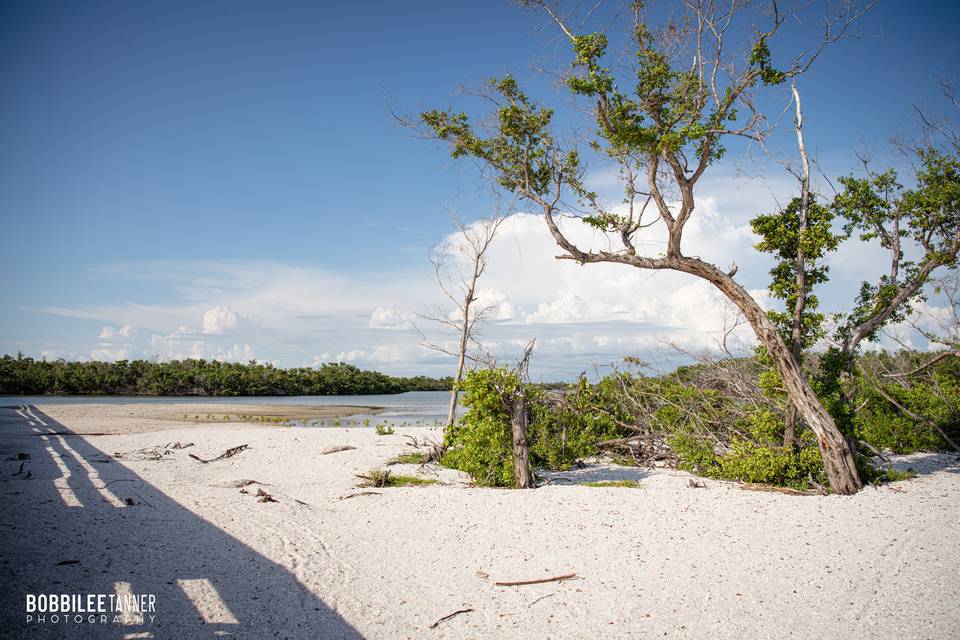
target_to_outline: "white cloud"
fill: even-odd
[[[487,319],[502,321],[511,321],[521,319],[526,315],[523,309],[518,305],[512,302],[509,296],[501,290],[490,287],[480,287],[477,292],[475,302],[477,310],[482,310]]]
[[[214,360],[226,362],[248,362],[252,360],[256,360],[253,349],[249,344],[240,345],[236,344],[226,350],[219,350],[213,357]]]
[[[334,360],[339,363],[342,362],[351,363],[366,358],[367,352],[361,349],[356,349],[345,352],[339,352]]]
[[[127,350],[132,356],[168,358],[198,357],[249,360],[255,353],[289,367],[340,360],[397,373],[448,373],[451,359],[422,348],[410,322],[415,313],[440,308],[443,316],[451,307],[439,291],[424,248],[424,257],[401,269],[333,272],[316,266],[257,261],[212,261],[140,263],[105,271],[102,275],[147,280],[163,277],[178,294],[161,304],[153,297],[149,306],[135,302],[69,309],[49,306],[49,313],[110,323],[99,335],[109,345],[96,350]],[[477,304],[490,310],[477,338],[504,363],[519,353],[530,338],[538,338],[533,370],[559,377],[623,357],[656,351],[668,341],[689,350],[714,349],[736,315],[724,297],[711,285],[686,274],[646,271],[618,264],[582,265],[555,258],[560,252],[540,216],[520,213],[507,218],[488,254],[488,266],[478,290]],[[734,259],[739,267],[737,278],[766,309],[777,305],[765,291],[772,260],[754,251],[748,220],[758,212],[773,210],[773,199],[764,184],[739,182],[731,177],[701,185],[698,208],[685,230],[684,251],[727,268]],[[831,283],[817,292],[823,311],[835,311],[848,303],[866,268],[879,265],[870,246],[843,255],[857,256],[855,261],[837,258],[831,262]],[[586,248],[617,247],[617,241],[572,219],[561,219],[561,228],[575,243]],[[637,249],[654,257],[663,249],[663,228],[658,224],[643,231]],[[743,324],[729,338],[733,348],[747,349],[753,342],[752,331]],[[422,325],[435,343],[447,343],[452,336]],[[440,247],[455,248],[456,233],[440,239]],[[136,331],[151,337],[137,342]],[[81,350],[90,353],[93,337]]]
[[[403,313],[396,309],[385,307],[377,307],[371,314],[367,325],[372,328],[395,330],[409,329],[412,328],[411,315],[407,313]]]
[[[99,333],[99,339],[104,340],[108,340],[122,338],[130,338],[134,336],[135,332],[135,328],[129,324],[125,324],[118,329],[110,326],[104,326]]]
[[[117,348],[106,345],[101,345],[101,347],[92,351],[89,358],[94,361],[111,362],[122,360],[131,360],[132,352],[129,345]]]
[[[216,306],[204,312],[202,320],[202,334],[215,335],[221,334],[236,327],[240,319],[240,315],[226,307]]]

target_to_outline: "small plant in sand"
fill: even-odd
[[[634,488],[641,488],[638,482],[631,480],[610,480],[606,481],[597,481],[584,483],[580,486],[593,487],[598,487],[602,488],[607,487]]]
[[[377,425],[375,430],[377,435],[383,436],[388,435],[392,435],[396,432],[393,427],[384,423]]]
[[[419,486],[439,484],[437,480],[414,477],[415,476],[394,475],[387,469],[373,469],[364,474],[359,474],[356,476],[365,482],[358,486],[378,488],[412,486]]]
[[[419,452],[415,452],[413,453],[401,454],[397,456],[390,461],[391,464],[424,464],[426,461],[426,454]]]

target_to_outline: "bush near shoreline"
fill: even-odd
[[[531,466],[554,470],[567,469],[582,458],[606,453],[619,463],[642,466],[671,466],[707,477],[804,489],[828,485],[816,440],[809,429],[800,428],[793,446],[784,445],[785,395],[762,383],[766,369],[762,356],[688,365],[666,375],[650,377],[628,371],[616,372],[593,384],[584,379],[555,394],[533,384],[526,388]],[[853,402],[853,412],[842,415],[836,398],[825,397],[825,405],[838,408],[837,420],[856,446],[858,462],[863,480],[874,482],[903,477],[878,462],[877,454],[900,454],[951,449],[950,441],[960,441],[960,359],[951,356],[908,376],[935,355],[906,351],[895,354],[871,354],[858,357],[855,377],[845,379],[837,391]],[[461,386],[467,411],[446,435],[443,464],[470,473],[479,486],[513,486],[510,417],[497,394],[513,383],[509,369],[473,371]],[[811,357],[808,374],[815,378],[822,363]]]

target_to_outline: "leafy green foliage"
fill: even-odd
[[[812,196],[807,208],[807,224],[805,229],[801,225],[802,198],[795,198],[783,209],[775,213],[758,216],[751,221],[752,229],[762,240],[754,246],[757,250],[771,254],[778,260],[770,273],[772,279],[769,290],[773,297],[785,301],[786,312],[770,311],[768,315],[778,327],[785,339],[789,340],[792,328],[793,314],[802,292],[805,297],[805,307],[802,319],[802,342],[805,349],[813,345],[823,334],[822,328],[825,316],[814,311],[818,306],[818,299],[811,292],[814,287],[828,281],[829,267],[822,261],[828,253],[837,249],[842,237],[832,231],[833,213],[830,208],[817,204]],[[797,287],[797,257],[802,251],[805,267],[803,273],[805,281],[805,290],[801,292]]]
[[[396,432],[392,426],[385,424],[378,424],[375,428],[376,434],[380,436],[392,435]]]
[[[506,190],[541,197],[549,194],[555,173],[559,170],[571,179],[577,174],[579,161],[575,151],[558,158],[553,138],[548,132],[554,111],[534,105],[519,87],[515,79],[508,75],[504,79],[487,81],[489,89],[498,95],[504,104],[497,110],[497,124],[495,132],[489,137],[480,136],[473,129],[466,114],[435,110],[422,113],[421,120],[439,139],[451,143],[453,158],[467,156],[481,159],[496,169],[498,183]]]
[[[815,441],[809,432],[804,432],[796,450],[782,446],[783,423],[782,417],[767,410],[749,414],[746,423],[744,436],[734,437],[725,452],[717,453],[712,442],[686,434],[678,434],[670,441],[681,460],[680,467],[710,477],[747,482],[767,483],[794,487],[800,489],[807,488],[810,477],[822,484],[826,483],[822,460]]]
[[[582,377],[576,387],[568,391],[562,403],[550,402],[550,398],[534,390],[531,394],[531,418],[528,430],[528,439],[531,449],[531,459],[534,464],[552,469],[567,469],[577,460],[597,453],[597,442],[618,437],[620,432],[614,417],[607,413],[593,410],[602,403],[608,390],[598,385],[590,385]]]
[[[468,410],[455,424],[448,437],[442,464],[468,472],[480,486],[513,486],[512,435],[509,413],[500,398],[514,391],[519,384],[515,374],[503,368],[489,370],[477,370],[469,373],[462,384],[464,405]],[[597,453],[596,443],[619,433],[611,419],[591,411],[598,398],[593,386],[582,381],[562,406],[552,402],[543,389],[529,384],[525,389],[529,417],[527,434],[531,466],[554,469],[568,468],[575,460]]]
[[[938,363],[925,376],[916,376],[905,385],[891,379],[878,385],[863,385],[857,400],[863,405],[853,418],[854,435],[877,449],[901,453],[948,449],[947,444],[934,425],[955,439],[960,439],[960,413],[957,408],[960,397],[960,360],[953,358]],[[869,358],[881,361],[890,360],[891,355],[870,355]],[[914,415],[924,417],[926,421],[914,419],[896,405],[902,407]],[[943,398],[953,398],[953,403],[944,402]],[[918,361],[911,357],[911,367]]]
[[[808,489],[810,478],[822,485],[828,484],[814,434],[807,428],[798,429],[796,447],[783,447],[785,397],[767,393],[759,383],[752,395],[737,395],[744,382],[762,377],[767,371],[760,358],[685,366],[664,377],[645,377],[618,371],[592,384],[583,379],[565,389],[561,399],[534,384],[526,386],[530,419],[528,430],[532,466],[553,469],[567,469],[575,460],[598,453],[598,443],[636,434],[637,430],[664,441],[678,460],[677,467],[708,477]],[[466,414],[458,421],[449,437],[443,464],[466,471],[483,486],[513,486],[511,420],[501,401],[498,389],[514,390],[517,380],[505,369],[471,372],[464,381]],[[865,404],[858,412],[842,412],[844,432],[876,448],[903,453],[944,448],[945,443],[933,427],[916,422],[867,386],[860,372],[856,381],[836,373],[844,358],[836,349],[809,359],[813,385],[830,409],[844,410],[841,396],[854,383],[866,389]],[[960,395],[960,360],[947,358],[920,377],[912,377],[906,385],[891,380],[882,389],[911,412],[929,418],[948,433],[960,438],[960,417],[956,409]],[[905,358],[901,368],[912,369],[929,357],[923,353],[894,356],[864,356],[862,362],[875,366],[869,359]],[[864,479],[876,479],[887,473],[871,466],[868,457],[857,458]],[[619,462],[632,465],[637,458],[622,457]]]
[[[849,236],[856,235],[863,241],[878,240],[881,246],[890,252],[897,266],[892,272],[884,274],[877,282],[862,282],[853,309],[838,329],[838,338],[842,341],[850,340],[854,328],[877,316],[893,302],[901,291],[909,291],[911,284],[918,283],[912,294],[862,338],[873,340],[886,323],[901,321],[911,310],[910,302],[923,295],[919,287],[933,269],[942,266],[956,267],[958,252],[958,227],[960,223],[960,157],[931,148],[917,149],[918,168],[915,175],[916,186],[908,189],[901,185],[895,170],[869,174],[864,178],[846,176],[839,179],[842,189],[832,203],[833,213],[844,221],[844,231]],[[909,244],[922,248],[922,257],[919,261],[905,260],[905,248]]]
[[[425,377],[397,378],[377,372],[365,371],[348,364],[325,364],[317,368],[280,369],[268,364],[252,362],[245,364],[193,359],[164,362],[133,361],[101,362],[76,362],[36,360],[19,356],[15,358],[8,355],[0,358],[0,393],[13,395],[68,394],[242,396],[262,395],[267,396],[386,394],[425,390],[446,390],[450,388],[451,379],[439,380]]]
[[[446,451],[440,462],[445,466],[461,470],[471,475],[479,486],[514,486],[514,476],[512,462],[512,437],[509,414],[500,399],[498,388],[510,391],[516,388],[519,382],[515,376],[504,368],[485,370],[476,370],[469,373],[460,384],[463,395],[461,402],[468,411],[447,431],[445,443]]]

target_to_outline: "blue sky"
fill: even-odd
[[[504,2],[319,3],[315,2],[9,2],[0,4],[0,219],[6,240],[2,257],[0,351],[68,358],[178,356],[257,358],[291,366],[338,358],[393,372],[443,373],[448,363],[417,348],[409,317],[435,302],[426,254],[450,232],[449,209],[467,220],[491,206],[470,165],[453,163],[436,145],[417,139],[394,122],[387,105],[405,113],[438,106],[475,106],[455,91],[510,70],[539,98],[567,104],[535,65],[557,70],[566,59],[566,47],[544,18]],[[958,78],[960,8],[952,2],[883,2],[858,25],[862,38],[839,43],[802,82],[809,145],[832,175],[855,169],[854,149],[867,149],[882,159],[889,136],[914,131],[910,108],[918,102],[935,113],[946,113],[936,81]],[[518,220],[504,243],[503,276],[491,275],[490,296],[513,309],[485,330],[491,346],[506,355],[528,336],[541,338],[543,375],[562,376],[652,345],[657,338],[709,331],[677,313],[672,325],[656,314],[589,298],[595,281],[628,279],[606,293],[611,300],[630,295],[635,282],[613,271],[556,276],[536,221]],[[700,190],[712,209],[710,236],[731,232],[746,249],[745,220],[793,188],[788,176],[767,162],[746,163],[742,172],[763,177],[738,181],[733,155]],[[840,308],[864,273],[860,259],[835,266],[836,292],[822,297]],[[759,291],[767,281],[763,259],[738,258],[744,283]],[[783,47],[803,46],[817,20],[814,15],[788,27]],[[642,296],[655,300],[693,281],[663,278]],[[590,321],[538,311],[598,306]],[[574,123],[576,111],[561,107],[560,124]],[[773,93],[766,104],[783,108],[786,95]],[[693,288],[693,301],[711,293]]]

